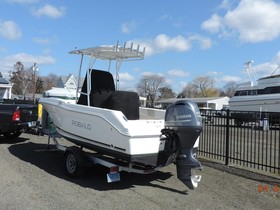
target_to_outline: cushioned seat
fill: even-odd
[[[93,101],[91,97],[90,98],[90,106],[95,106],[99,107],[103,102],[103,101],[107,99],[107,95],[112,91],[115,91],[115,87],[113,77],[111,73],[109,72],[98,70],[91,70],[91,91],[90,95],[92,96],[94,94],[98,92],[100,96],[102,92],[102,96],[96,101]],[[83,105],[88,105],[87,99],[87,95],[84,95],[87,93],[87,76],[89,75],[86,75],[81,91],[81,92],[85,94],[81,94],[77,103]],[[105,93],[107,92],[108,94]]]
[[[139,97],[136,92],[124,91],[115,91],[114,81],[111,73],[109,72],[97,70],[91,70],[91,87],[92,87],[90,95],[90,106],[98,107],[103,108],[121,111],[125,115],[127,119],[132,120],[139,119]],[[77,104],[88,105],[87,100],[87,95],[81,94]],[[87,92],[87,75],[82,88],[82,92],[85,93]]]

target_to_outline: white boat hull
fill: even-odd
[[[119,111],[98,108],[80,105],[66,103],[62,100],[54,98],[42,98],[40,102],[52,118],[53,122],[56,127],[58,133],[69,140],[73,142],[91,149],[94,148],[97,150],[105,150],[128,159],[137,159],[142,157],[140,156],[151,156],[152,160],[164,146],[160,142],[161,131],[164,127],[164,120],[127,120],[123,114]]]
[[[71,51],[70,53],[81,55],[81,61],[79,71],[79,79],[84,55],[89,55],[91,59],[83,85],[76,95],[81,94],[76,104],[71,104],[57,98],[43,98],[39,101],[52,119],[57,132],[65,138],[81,147],[85,147],[98,153],[103,158],[110,158],[119,165],[124,165],[128,168],[142,168],[143,172],[152,171],[175,162],[177,169],[177,177],[187,186],[193,190],[199,180],[197,177],[192,175],[193,168],[201,168],[200,162],[196,159],[195,154],[194,146],[198,146],[198,142],[199,136],[202,130],[202,119],[197,105],[190,101],[182,100],[176,102],[168,107],[166,111],[158,111],[154,109],[139,109],[139,96],[136,92],[124,91],[118,91],[118,73],[121,62],[124,61],[143,59],[145,50],[141,51],[138,45],[136,50],[132,45],[128,48],[125,44],[122,48],[118,44],[115,46],[104,46]],[[111,60],[116,61],[116,84],[114,84],[114,78],[110,72],[92,68],[92,65],[97,59],[108,60],[111,67]],[[80,149],[74,146],[65,151],[68,160],[67,165],[72,170],[72,164],[78,161],[72,161],[73,156],[79,156],[77,154]],[[76,173],[71,170],[68,172],[72,174]]]
[[[276,112],[280,112],[280,107],[279,109],[280,101],[280,94],[268,94],[266,95],[262,95],[242,96],[235,96],[230,99],[229,104],[231,110],[238,111],[257,111]]]

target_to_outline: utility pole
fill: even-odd
[[[38,71],[39,68],[35,65],[37,64],[35,62],[34,65],[32,67],[33,75],[32,73],[33,81],[33,101],[35,104],[35,96],[36,88],[36,84],[35,77],[36,79],[35,75],[36,71]]]

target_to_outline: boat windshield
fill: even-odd
[[[257,95],[274,94],[279,94],[280,92],[280,86],[276,86],[274,87],[267,87],[263,89],[245,90],[239,90],[235,92],[234,96],[248,96]]]
[[[258,90],[239,90],[235,92],[234,96],[246,96],[257,95],[258,94]]]

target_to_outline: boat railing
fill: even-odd
[[[108,63],[108,72],[110,72],[111,66],[111,62],[114,61],[116,62],[115,77],[115,89],[118,90],[119,88],[119,72],[122,62],[129,61],[143,60],[145,53],[145,47],[141,48],[140,45],[135,46],[132,42],[129,46],[126,41],[122,47],[117,41],[117,45],[105,45],[96,47],[81,49],[80,50],[76,49],[68,53],[72,54],[76,54],[81,55],[79,70],[78,81],[78,88],[81,75],[82,66],[84,58],[84,55],[90,56],[90,60],[87,69],[87,75],[91,75],[91,72],[96,61],[97,60],[106,60]],[[91,77],[87,77],[87,87],[86,91],[77,89],[76,97],[80,93],[81,96],[86,94],[87,100],[87,105],[90,106],[90,95],[92,87]]]

